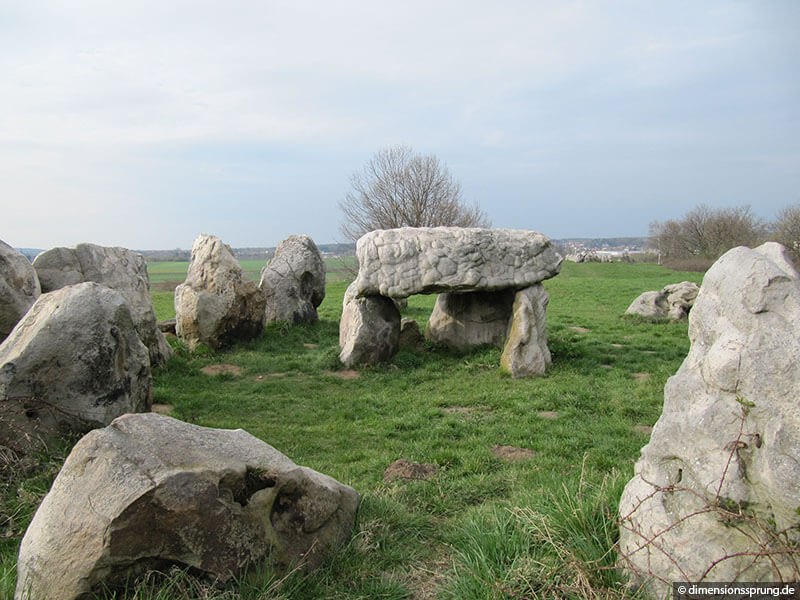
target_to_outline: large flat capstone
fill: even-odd
[[[443,227],[430,228],[404,228],[373,231],[361,237],[357,243],[359,271],[353,290],[357,297],[380,295],[395,298],[419,294],[448,292],[491,291],[507,289],[521,290],[559,274],[562,259],[547,236],[537,232],[524,230]]]

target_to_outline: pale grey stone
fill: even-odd
[[[511,318],[501,359],[501,367],[516,378],[543,375],[551,362],[551,355],[547,346],[546,329],[546,309],[549,302],[549,295],[540,283],[517,292],[514,296]]]
[[[25,256],[4,242],[0,239],[0,342],[2,342],[34,303],[41,293],[40,284],[34,268]]]
[[[152,366],[164,364],[172,354],[172,350],[159,329],[150,293],[150,286],[146,260],[142,255],[121,247],[109,247],[86,243],[81,243],[72,248],[56,247],[41,253],[34,259],[33,264],[41,282],[43,292],[48,292],[81,282],[95,282],[121,293],[127,302],[138,333],[142,341],[148,348]]]
[[[688,316],[699,290],[699,286],[695,282],[685,281],[675,284],[666,285],[662,290],[644,292],[631,303],[625,314],[637,315],[651,319],[667,319],[676,321],[684,319]]]
[[[103,586],[114,587],[150,569],[172,563],[199,570],[222,582],[242,574],[248,565],[269,557],[286,564],[305,562],[308,567],[317,567],[323,557],[351,537],[358,500],[356,491],[326,475],[298,465],[272,447],[244,431],[205,428],[153,413],[119,417],[108,427],[91,432],[76,444],[29,526],[20,547],[16,600],[76,600]]]
[[[355,297],[354,286],[352,283],[344,294],[343,311],[340,323],[340,336],[339,341],[341,350],[339,358],[344,365],[349,367],[361,364],[368,365],[388,361],[397,353],[399,346],[400,324],[400,314],[393,300],[383,296]]]
[[[262,270],[259,286],[265,297],[265,324],[277,322],[290,323],[313,322],[318,321],[317,308],[325,298],[326,268],[320,252],[312,238],[306,235],[292,235],[278,245],[274,256]]]
[[[690,352],[677,373],[667,383],[664,394],[664,408],[621,499],[620,566],[630,569],[633,583],[644,586],[650,598],[662,598],[669,588],[660,581],[697,581],[702,575],[706,581],[788,581],[798,573],[790,555],[763,553],[776,549],[776,539],[783,538],[785,545],[800,543],[800,422],[797,391],[800,387],[800,278],[780,247],[770,243],[752,250],[743,246],[728,251],[708,270],[689,317]],[[723,508],[735,513],[741,510],[746,519],[721,517]]]
[[[357,241],[357,255],[359,262],[359,273],[355,283],[354,294],[361,297],[379,295],[390,297],[405,297],[421,293],[481,291],[494,291],[504,289],[522,289],[554,276],[559,272],[562,260],[548,237],[540,233],[522,230],[439,227],[435,228],[405,228],[371,231]]]
[[[248,340],[256,337],[263,331],[265,304],[264,296],[256,284],[248,279],[230,247],[217,237],[202,233],[194,241],[186,281],[175,288],[176,333],[193,349],[199,344],[205,344],[213,348],[218,348],[237,340]]]
[[[502,348],[505,342],[511,316],[515,292],[510,289],[491,292],[478,292],[439,294],[425,331],[425,339],[455,348],[462,349],[488,344]]]
[[[0,407],[4,430],[0,434],[11,438],[12,444],[27,435],[48,439],[64,430],[84,432],[92,428],[104,426],[123,413],[148,411],[150,407],[151,381],[149,354],[136,332],[127,303],[121,293],[92,282],[85,282],[42,294],[0,347]]]

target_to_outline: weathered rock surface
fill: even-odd
[[[40,284],[35,271],[31,264],[25,256],[4,242],[0,239],[0,342],[2,342],[37,299],[41,293]]]
[[[48,438],[64,430],[84,432],[92,428],[105,426],[122,413],[149,411],[151,383],[149,354],[136,332],[127,303],[120,293],[92,282],[67,287],[42,295],[0,346],[0,421],[12,445],[26,436]]]
[[[340,337],[339,341],[341,350],[339,358],[344,365],[349,367],[359,364],[375,364],[389,360],[396,354],[399,348],[400,323],[401,318],[393,299],[382,296],[356,297],[353,292],[353,283],[344,294],[343,311],[340,323]]]
[[[508,288],[521,289],[552,277],[559,272],[562,258],[555,250],[549,238],[540,233],[522,230],[439,227],[435,228],[405,228],[371,231],[357,241],[357,255],[359,262],[359,273],[353,289],[355,295],[361,297],[377,295],[400,298],[422,293],[481,291],[494,291]]]
[[[800,542],[800,414],[797,395],[800,388],[800,277],[780,245],[771,242],[753,250],[743,247],[730,250],[709,269],[689,317],[690,351],[676,375],[669,379],[665,388],[663,412],[623,494],[620,507],[622,522],[620,544],[621,567],[630,569],[633,583],[643,585],[652,599],[666,596],[669,587],[659,581],[734,581],[789,581],[797,576],[796,558],[779,550]]]
[[[516,293],[513,300],[512,313],[501,358],[501,368],[509,372],[514,378],[543,375],[551,362],[551,355],[547,346],[546,331],[546,308],[549,302],[549,295],[541,284],[537,284]]]
[[[172,350],[159,329],[150,293],[149,277],[145,257],[125,248],[100,246],[95,244],[83,243],[72,248],[56,247],[39,254],[33,262],[44,292],[49,292],[71,285],[84,282],[95,282],[121,293],[128,304],[137,331],[142,341],[148,348],[152,365],[164,364],[172,354]]]
[[[319,250],[311,237],[304,235],[292,235],[278,245],[274,256],[262,270],[259,286],[264,294],[266,303],[265,314],[265,323],[282,322],[287,323],[316,322],[318,317],[316,308],[321,304],[325,296],[326,267]]]
[[[415,320],[408,318],[402,318],[400,323],[399,346],[419,351],[424,349],[424,339],[422,333],[420,332],[419,325]]]
[[[644,292],[632,302],[625,314],[631,314],[653,319],[660,319],[681,320],[686,318],[693,305],[700,287],[694,282],[685,281],[680,283],[668,285],[661,290]]]
[[[176,331],[178,336],[186,341],[191,349],[202,343],[215,349],[237,340],[245,340],[257,337],[263,330],[265,300],[261,291],[254,282],[248,279],[229,246],[213,235],[202,234],[194,240],[186,281],[175,288]]]
[[[505,342],[515,294],[514,290],[508,289],[493,292],[445,293],[438,296],[425,331],[425,338],[433,342],[444,344],[454,348],[464,349],[485,344],[495,345],[501,349]]]
[[[35,516],[20,546],[16,599],[45,600],[74,600],[102,584],[112,587],[151,568],[160,568],[171,563],[198,569],[224,582],[243,571],[248,564],[270,554],[281,562],[290,563],[305,560],[310,567],[316,566],[325,552],[350,538],[359,496],[355,490],[311,469],[300,467],[272,447],[244,431],[204,428],[151,413],[119,417],[108,427],[90,432],[75,446]]]

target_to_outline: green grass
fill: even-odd
[[[391,364],[362,369],[358,379],[344,379],[338,360],[338,321],[347,278],[330,278],[317,325],[270,326],[259,339],[219,352],[190,356],[179,343],[170,364],[154,372],[155,402],[172,406],[172,416],[206,426],[245,429],[301,463],[353,486],[362,496],[353,541],[326,567],[314,573],[282,575],[269,570],[220,592],[220,598],[460,598],[588,597],[587,588],[604,598],[623,595],[614,566],[615,518],[619,495],[648,436],[634,427],[652,425],[661,413],[663,387],[688,352],[687,324],[655,323],[622,316],[629,303],[642,292],[686,279],[700,282],[699,273],[676,273],[651,264],[564,264],[561,275],[544,283],[551,295],[547,327],[554,364],[544,377],[515,380],[499,370],[500,351],[483,347],[464,354],[429,345],[424,351],[401,350]],[[203,598],[216,596],[176,590],[204,584],[179,573],[164,580],[152,579],[117,598]],[[433,481],[384,481],[383,470],[398,458],[437,464],[440,473]],[[519,446],[536,452],[532,459],[509,463],[492,455],[495,445]],[[425,325],[436,297],[415,296],[404,313]],[[242,367],[243,375],[210,377],[199,372],[204,365],[227,362]],[[159,320],[171,316],[171,293],[153,292]],[[42,493],[41,486],[26,499],[15,531],[19,532]],[[12,564],[19,536],[2,540],[3,565]],[[4,507],[27,484],[25,476],[4,491]],[[4,567],[6,590],[13,584],[13,568]],[[172,272],[168,263],[158,263],[161,275]]]

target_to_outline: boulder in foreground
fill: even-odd
[[[351,536],[359,494],[332,478],[296,464],[275,449],[242,430],[224,430],[199,427],[154,413],[121,416],[108,427],[91,432],[77,443],[33,519],[20,547],[16,600],[75,600],[103,585],[113,588],[150,569],[172,564],[197,569],[223,582],[242,573],[249,564],[271,557],[287,564],[302,562],[314,568],[332,548],[347,541]]]

